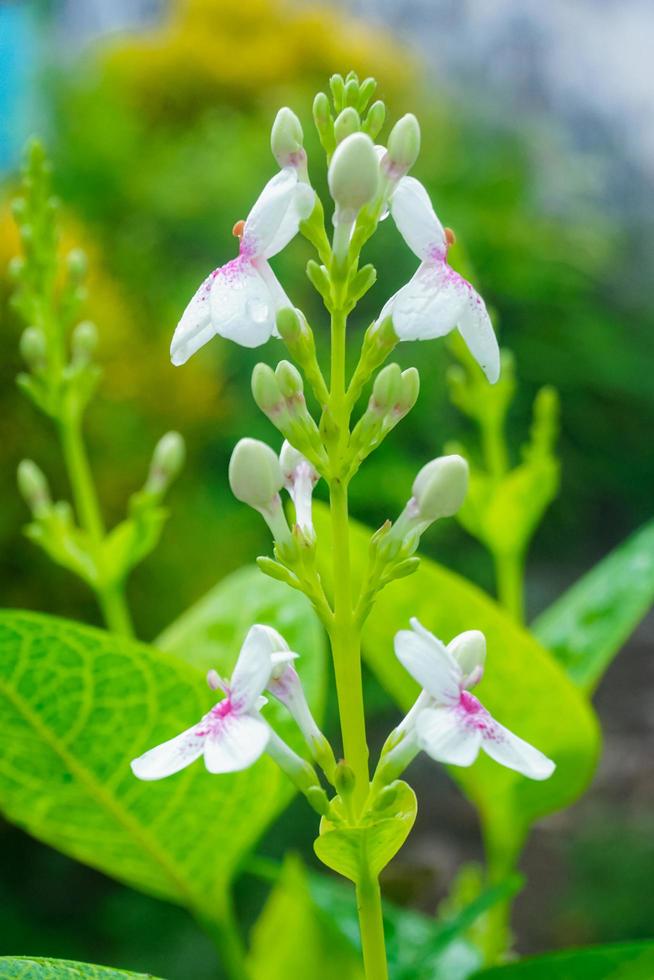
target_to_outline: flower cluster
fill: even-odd
[[[438,762],[470,767],[481,749],[496,762],[538,781],[551,776],[555,763],[495,720],[470,690],[482,680],[487,644],[480,631],[464,632],[446,645],[415,620],[395,636],[395,655],[422,689],[413,707],[386,740],[372,781],[369,776],[362,695],[359,642],[361,628],[385,585],[416,570],[418,542],[432,523],[456,514],[465,499],[469,476],[467,462],[455,454],[432,459],[416,474],[407,503],[394,522],[387,521],[371,538],[368,567],[357,598],[353,593],[349,567],[347,487],[362,463],[416,403],[420,386],[417,370],[384,363],[398,341],[437,339],[457,329],[491,384],[499,378],[500,360],[496,338],[482,297],[447,262],[454,234],[442,225],[422,184],[408,173],[418,158],[421,131],[415,117],[408,113],[393,126],[385,147],[375,143],[385,116],[382,102],[368,106],[375,82],[332,78],[333,112],[326,94],[317,95],[313,115],[328,162],[328,184],[333,204],[331,241],[325,226],[323,205],[312,188],[301,123],[289,108],[281,109],[272,127],[271,148],[280,170],[266,185],[246,219],[234,225],[240,254],[207,276],[183,314],[172,340],[171,361],[181,365],[216,334],[247,347],[258,347],[274,336],[282,339],[293,361],[257,365],[252,376],[253,399],[285,439],[279,452],[262,441],[243,437],[233,449],[228,478],[235,497],[260,512],[272,534],[275,556],[257,559],[263,571],[307,595],[331,637],[345,758],[340,764],[312,715],[295,664],[297,655],[271,626],[254,625],[248,633],[229,681],[210,671],[208,682],[224,696],[197,724],[133,761],[133,773],[145,780],[171,775],[203,755],[209,772],[226,773],[244,769],[268,753],[330,824],[373,820],[396,790],[389,789],[421,749]],[[346,317],[376,280],[373,266],[359,267],[360,251],[387,214],[420,263],[413,277],[382,306],[365,336],[357,366],[346,385]],[[281,286],[268,261],[300,233],[315,247],[319,261],[309,261],[307,273],[330,314],[332,344],[329,387],[323,375],[312,328]],[[313,490],[322,479],[329,489],[332,515],[333,582],[324,585],[313,512]],[[311,761],[304,760],[283,740],[265,717],[266,693],[282,702],[300,729]],[[373,381],[367,405],[353,426],[351,417],[367,384]],[[321,414],[315,418],[305,396],[305,379]],[[329,800],[314,763],[337,793]],[[289,524],[281,491],[288,493],[294,511]]]

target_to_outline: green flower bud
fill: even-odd
[[[461,507],[467,491],[469,470],[467,462],[459,455],[449,455],[432,460],[421,469],[413,482],[412,493],[417,507],[419,520],[431,523],[441,518],[452,516]]]
[[[270,366],[264,363],[258,363],[253,370],[251,385],[252,394],[257,405],[264,414],[269,415],[277,413],[284,407],[282,394],[274,372]]]
[[[357,106],[360,112],[364,111],[373,95],[377,87],[377,83],[375,79],[371,77],[367,77],[359,86],[358,100],[358,104]]]
[[[42,471],[32,460],[26,459],[20,462],[17,472],[17,481],[19,490],[24,499],[34,516],[38,518],[51,508],[52,503],[48,483]]]
[[[346,81],[344,92],[344,100],[345,106],[350,106],[354,107],[358,104],[359,98],[359,87],[358,78],[355,76]]]
[[[329,99],[325,93],[319,92],[315,97],[313,105],[313,116],[315,125],[322,145],[328,154],[332,154],[335,144],[333,125],[333,118],[331,113]]]
[[[368,410],[383,417],[393,408],[400,395],[402,384],[402,374],[399,365],[395,363],[391,363],[381,370],[375,380]]]
[[[353,222],[361,208],[375,198],[379,185],[379,166],[375,149],[370,137],[362,133],[354,133],[344,139],[337,147],[329,167],[328,178],[330,193],[336,204],[335,224]]]
[[[334,124],[334,133],[337,144],[341,143],[346,137],[359,131],[361,127],[361,122],[358,112],[352,106],[348,106],[337,117]]]
[[[273,155],[281,168],[291,165],[295,166],[304,162],[306,158],[303,147],[303,131],[300,121],[294,112],[289,107],[283,107],[278,112],[271,131],[271,147]]]
[[[298,340],[302,332],[302,326],[300,318],[295,310],[291,307],[286,307],[278,311],[276,318],[276,322],[277,328],[282,338],[285,342]]]
[[[411,169],[419,154],[421,137],[419,124],[415,116],[409,113],[403,116],[395,125],[391,131],[388,141],[387,152],[382,160],[381,169],[390,177],[395,180],[403,176]]]
[[[354,789],[355,785],[355,775],[352,769],[344,760],[340,760],[335,767],[334,780],[334,784],[338,794],[342,797],[350,795]]]
[[[362,126],[362,130],[366,133],[375,141],[384,124],[385,120],[386,110],[385,105],[382,101],[378,100],[370,107]]]
[[[335,109],[339,112],[344,103],[344,99],[345,83],[343,77],[339,74],[335,74],[329,79],[329,84]]]
[[[78,364],[88,363],[97,347],[98,341],[98,333],[95,324],[89,321],[82,321],[77,325],[73,331],[71,339],[71,349],[73,361]]]
[[[414,367],[411,367],[402,372],[400,390],[396,405],[396,411],[403,417],[412,409],[416,402],[419,394],[420,386],[420,379],[418,370]]]
[[[284,360],[277,365],[275,372],[275,378],[284,397],[288,399],[292,399],[303,394],[303,381],[301,375],[295,366],[288,361]]]
[[[44,333],[36,327],[32,326],[26,329],[21,336],[20,341],[20,351],[21,355],[30,369],[36,371],[43,367],[45,363],[47,351],[46,340]]]
[[[267,510],[283,486],[283,478],[278,458],[274,451],[265,443],[251,438],[243,438],[237,444],[232,453],[229,465],[228,474],[230,486],[235,497],[240,501],[260,511]]]
[[[163,493],[180,472],[183,466],[185,457],[185,442],[179,433],[172,431],[165,434],[158,442],[154,451],[145,489],[149,492],[157,494]]]

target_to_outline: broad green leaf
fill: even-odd
[[[591,947],[584,949],[565,951],[538,957],[530,957],[515,963],[482,971],[474,975],[474,980],[619,980],[650,980],[654,975],[654,942],[637,942]]]
[[[364,632],[364,657],[379,680],[404,711],[411,705],[418,692],[418,687],[403,669],[392,652],[395,631],[406,628],[412,615],[446,642],[463,630],[477,628],[485,633],[488,644],[487,670],[478,690],[480,699],[498,720],[553,758],[558,766],[553,776],[545,782],[533,782],[483,756],[469,769],[452,767],[451,773],[479,810],[486,837],[495,852],[516,853],[529,825],[539,817],[568,805],[585,789],[594,771],[600,735],[593,710],[545,649],[528,632],[518,626],[493,600],[461,577],[427,559],[422,559],[418,572],[387,587],[374,608]],[[366,567],[370,531],[352,521],[351,532],[354,579],[360,580]],[[316,508],[318,533],[328,540],[327,515],[325,508]],[[329,579],[329,563],[325,561],[324,576]]]
[[[360,954],[353,944],[340,932],[331,915],[318,908],[313,901],[306,872],[299,858],[291,855],[286,860],[279,878],[251,934],[251,945],[248,960],[248,972],[252,980],[286,980],[305,977],[314,980],[364,980]],[[354,910],[355,930],[356,926],[356,910]]]
[[[592,691],[621,647],[654,602],[654,519],[629,537],[593,568],[537,618],[531,628],[542,643],[550,650],[575,682],[585,691]]]
[[[0,980],[124,980],[129,977],[135,980],[157,980],[150,975],[119,970],[85,963],[43,958],[21,957],[0,957]]]
[[[368,868],[376,878],[403,845],[414,823],[417,811],[417,801],[413,791],[405,782],[399,781],[394,784],[398,793],[386,810],[374,813],[364,819],[361,827],[349,827],[324,817],[321,822],[320,835],[314,843],[314,849],[319,859],[327,866],[356,883],[361,879],[363,871]]]
[[[0,768],[0,808],[8,818],[48,844],[143,891],[186,905],[202,919],[219,915],[225,889],[241,861],[291,797],[290,785],[267,756],[247,771],[229,776],[209,776],[201,761],[168,779],[153,783],[140,783],[130,772],[129,761],[141,752],[184,730],[201,717],[216,699],[205,684],[203,671],[173,655],[102,632],[51,617],[19,612],[0,612],[0,715],[3,720],[3,753]],[[310,647],[300,666],[311,703],[321,700],[322,679],[321,648]],[[279,733],[298,744],[294,725],[278,705],[270,704],[263,710]],[[232,669],[242,635],[235,644],[215,644],[212,662],[222,673]]]

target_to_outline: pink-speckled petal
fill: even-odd
[[[287,224],[289,208],[293,210],[297,195],[298,177],[294,167],[286,167],[268,181],[247,217],[243,232],[243,247],[251,257],[260,256],[269,257],[284,247],[297,231],[297,225],[292,232],[292,224]],[[280,232],[285,226],[288,237],[283,242]]]
[[[256,715],[229,713],[206,738],[204,749],[205,764],[208,771],[214,774],[234,772],[245,769],[256,762],[264,752],[270,736],[270,728],[262,718]]]
[[[264,344],[274,332],[276,311],[278,307],[278,299],[272,294],[268,284],[255,264],[243,254],[217,271],[214,277],[210,295],[211,323],[216,333],[245,347],[253,348]]]
[[[197,733],[202,727],[196,725],[179,735],[153,748],[131,762],[131,769],[137,778],[147,781],[157,780],[176,773],[192,763],[201,755],[204,749],[205,737]]]
[[[447,245],[444,228],[435,213],[427,191],[419,181],[409,176],[400,179],[391,199],[391,213],[397,227],[408,246],[422,260],[432,260],[436,251],[444,260],[447,250]]]
[[[409,282],[396,293],[385,307],[383,313],[391,315],[395,331],[401,341],[434,339],[448,334],[457,324],[461,311],[467,300],[467,291],[463,281],[444,263],[423,263]]]
[[[492,719],[493,723],[482,734],[482,749],[495,761],[534,780],[545,780],[551,776],[555,768],[555,763],[537,749]]]
[[[461,687],[462,675],[460,668],[443,643],[413,620],[413,630],[401,630],[395,635],[394,646],[397,658],[416,681],[439,703],[448,704],[458,702]]]
[[[482,740],[481,732],[474,727],[462,723],[459,711],[456,707],[432,707],[421,711],[416,720],[416,731],[419,747],[432,758],[443,763],[466,767],[471,765],[477,757]]]
[[[219,274],[220,270],[215,270],[203,282],[185,309],[172,338],[170,353],[172,362],[175,366],[179,366],[186,362],[195,352],[215,335],[215,330],[211,322],[210,295],[215,276]]]
[[[470,287],[467,299],[460,312],[458,322],[458,329],[467,345],[470,352],[484,372],[489,382],[493,384],[498,380],[500,372],[500,355],[498,343],[484,301],[476,291]]]

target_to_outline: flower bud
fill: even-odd
[[[315,97],[313,104],[313,116],[315,125],[322,145],[329,155],[333,151],[335,143],[333,129],[333,120],[330,109],[330,104],[327,95],[323,92],[319,92]]]
[[[357,75],[354,75],[346,80],[344,91],[344,100],[345,106],[356,106],[359,100],[359,84]]]
[[[393,408],[400,394],[402,383],[402,374],[399,365],[392,362],[380,371],[374,382],[372,395],[369,406],[370,410],[383,417]]]
[[[85,364],[89,362],[97,347],[98,341],[98,334],[96,326],[91,321],[82,321],[77,325],[73,331],[71,339],[71,349],[73,362],[77,364]]]
[[[329,167],[328,178],[330,193],[336,204],[335,224],[341,222],[352,223],[360,209],[377,195],[379,183],[379,166],[374,146],[370,137],[362,133],[354,133],[345,138],[337,147]]]
[[[387,150],[382,162],[382,168],[387,175],[396,180],[405,175],[414,164],[418,156],[420,148],[420,128],[416,117],[410,113],[403,116],[394,126],[389,136]]]
[[[348,136],[359,131],[361,127],[360,118],[358,112],[352,106],[348,106],[337,117],[334,124],[334,134],[336,139],[336,143],[339,144]]]
[[[159,441],[155,447],[145,488],[147,492],[158,494],[164,493],[171,483],[177,476],[183,467],[185,456],[185,442],[179,433],[172,431],[165,434]]]
[[[47,351],[45,335],[39,328],[32,326],[26,329],[21,336],[20,341],[20,352],[23,358],[30,369],[35,371],[43,367],[45,363]]]
[[[17,481],[19,490],[25,501],[35,517],[43,515],[51,506],[51,498],[48,483],[42,471],[32,460],[26,459],[20,462],[17,472]]]
[[[420,386],[420,378],[418,370],[414,367],[411,367],[402,372],[401,381],[399,394],[396,402],[395,409],[399,416],[403,417],[412,409],[416,402],[419,394]]]
[[[375,141],[384,124],[386,111],[385,104],[378,99],[370,108],[363,123],[362,128],[363,132],[367,134]]]
[[[337,791],[341,797],[350,795],[354,789],[356,780],[354,772],[350,766],[344,760],[340,760],[336,766],[334,776],[334,784]]]
[[[270,366],[264,363],[258,363],[255,367],[252,374],[251,387],[254,399],[257,405],[264,414],[269,415],[277,414],[285,408],[284,401],[275,373]]]
[[[296,166],[305,161],[305,155],[303,147],[303,131],[300,121],[294,112],[289,107],[283,107],[278,112],[272,127],[271,136],[271,146],[272,152],[281,169],[287,166]]]
[[[345,83],[343,77],[339,74],[335,74],[330,77],[329,84],[335,108],[339,111],[344,102]]]
[[[431,523],[443,517],[452,516],[461,506],[465,498],[468,482],[468,464],[460,455],[449,455],[432,460],[421,469],[414,481],[412,491],[417,506],[419,519]]]
[[[235,497],[239,500],[260,511],[269,507],[283,485],[283,478],[278,458],[274,451],[265,443],[251,438],[242,438],[233,450],[229,465],[228,474],[230,486]]]
[[[275,370],[275,378],[282,394],[286,399],[292,399],[303,394],[303,382],[301,374],[293,364],[283,359],[277,366]]]
[[[360,111],[366,110],[365,109],[375,92],[377,87],[377,83],[375,79],[371,77],[367,77],[359,86],[358,97],[358,107]]]

